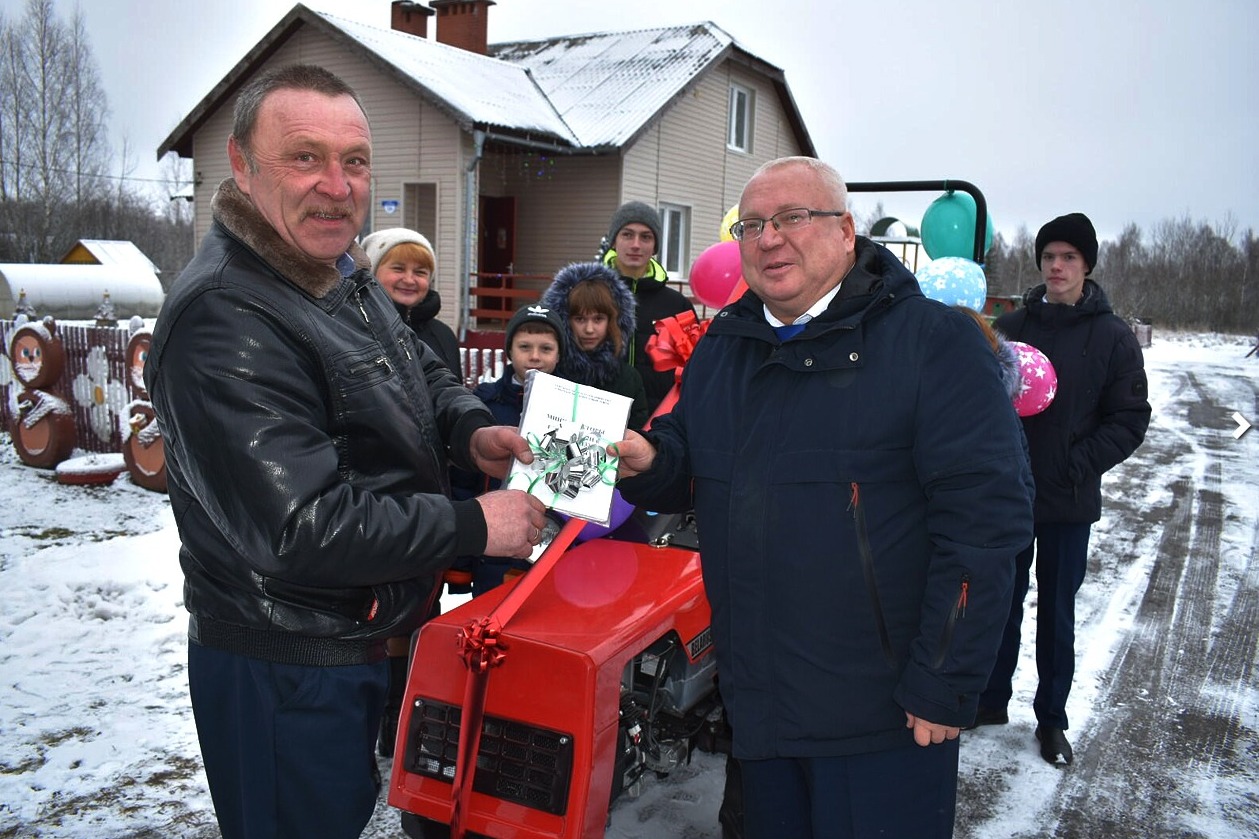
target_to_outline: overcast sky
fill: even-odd
[[[964,179],[983,190],[997,229],[1011,236],[1023,224],[1033,232],[1052,216],[1077,209],[1091,216],[1103,238],[1113,238],[1131,221],[1147,230],[1162,220],[1183,218],[1259,229],[1259,2],[1250,0],[1040,0],[1034,3],[985,0],[903,0],[889,4],[840,0],[652,0],[498,0],[488,16],[491,42],[712,20],[758,57],[782,68],[819,153],[851,180]],[[139,177],[157,177],[156,149],[179,121],[294,4],[288,0],[81,0],[111,107],[116,150],[126,136]],[[388,28],[391,0],[309,0],[308,7]],[[889,213],[916,224],[935,194],[880,195]],[[0,0],[0,9],[9,19],[21,15],[25,0]],[[878,198],[862,194],[855,209],[866,214]],[[56,0],[59,15],[70,17],[73,0]]]

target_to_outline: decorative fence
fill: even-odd
[[[50,468],[70,455],[71,448],[94,454],[123,453],[135,482],[156,489],[165,487],[161,447],[155,448],[156,427],[142,379],[143,360],[147,352],[147,326],[99,326],[90,322],[33,322],[26,325],[0,321],[0,421],[2,429],[15,431],[15,422],[28,422],[14,442],[26,463]],[[462,379],[468,387],[499,378],[503,371],[502,333],[481,333],[461,347]],[[16,346],[14,340],[21,327],[21,339]]]
[[[466,345],[460,348],[460,356],[463,368],[461,372],[464,384],[470,388],[475,388],[479,383],[487,381],[496,381],[505,370],[504,349],[480,348]]]
[[[130,333],[128,327],[105,327],[81,323],[56,323],[55,332],[60,338],[64,352],[64,370],[56,380],[41,385],[39,389],[60,399],[69,406],[74,419],[75,447],[93,453],[121,452],[123,443],[123,417],[127,416],[128,405],[136,398],[129,380],[126,354]],[[11,357],[14,333],[19,327],[11,321],[0,323],[0,337],[3,343],[3,363],[0,367],[0,417],[9,430],[18,411],[18,400],[25,387],[15,372],[14,361]]]

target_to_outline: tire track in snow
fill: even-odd
[[[1215,689],[1211,661],[1228,670],[1248,669],[1253,657],[1235,648],[1254,637],[1253,589],[1248,595],[1242,586],[1213,643],[1212,628],[1220,566],[1224,500],[1220,462],[1211,459],[1197,479],[1181,477],[1172,481],[1173,509],[1167,521],[1131,634],[1111,670],[1111,687],[1092,731],[1085,732],[1076,751],[1076,761],[1060,785],[1054,809],[1059,810],[1055,836],[1145,837],[1166,835],[1207,836],[1192,827],[1193,805],[1199,795],[1185,788],[1202,774],[1189,769],[1205,762],[1209,767],[1233,753],[1240,723],[1235,678],[1232,692]],[[1202,390],[1191,374],[1176,403],[1204,420]]]

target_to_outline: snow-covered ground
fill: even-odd
[[[1027,642],[1017,678],[1011,725],[964,733],[958,837],[1168,835],[1238,839],[1259,835],[1259,689],[1253,676],[1256,657],[1254,621],[1234,627],[1230,617],[1254,616],[1259,580],[1259,430],[1234,438],[1233,410],[1259,423],[1259,358],[1242,358],[1252,342],[1230,336],[1158,334],[1146,355],[1155,416],[1144,448],[1106,479],[1107,509],[1094,531],[1091,571],[1079,598],[1080,659],[1070,706],[1077,764],[1065,770],[1041,762],[1031,737],[1034,667]],[[121,479],[106,487],[61,486],[50,473],[22,466],[6,436],[0,438],[0,783],[0,837],[217,837],[187,696],[185,621],[177,556],[178,541],[166,499]],[[1122,824],[1124,809],[1148,820],[1145,831],[1072,828],[1071,802],[1085,802],[1089,811],[1106,810],[1097,790],[1114,786],[1110,751],[1146,749],[1150,726],[1158,726],[1152,755],[1193,733],[1194,709],[1173,673],[1154,684],[1126,685],[1148,651],[1172,643],[1163,660],[1215,661],[1226,638],[1230,657],[1204,677],[1202,692],[1228,724],[1211,753],[1174,771],[1170,791],[1142,788],[1140,769],[1116,788],[1115,823]],[[721,793],[722,758],[700,754],[691,765],[614,808],[608,837],[720,837],[715,816]],[[1171,599],[1164,611],[1178,615],[1168,631],[1142,629],[1159,605],[1151,599],[1153,571],[1172,558],[1186,579],[1205,563],[1199,548],[1215,554],[1202,596],[1219,607],[1193,615],[1194,598]],[[366,836],[400,836],[397,813],[381,803]],[[1216,533],[1200,533],[1192,499],[1215,510]]]

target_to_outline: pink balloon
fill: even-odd
[[[741,265],[738,241],[719,242],[705,249],[692,264],[689,279],[691,288],[696,298],[709,307],[720,308],[728,302],[731,293],[741,279]]]
[[[1057,380],[1056,372],[1048,359],[1039,349],[1023,342],[1010,341],[1017,355],[1021,380],[1019,390],[1012,401],[1019,417],[1032,416],[1042,411],[1050,405],[1056,394]]]

